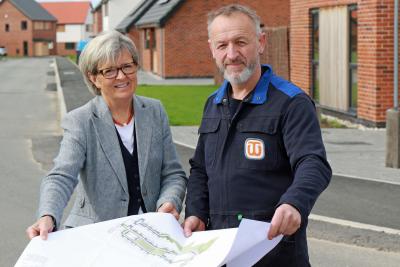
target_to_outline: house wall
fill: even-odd
[[[57,32],[57,54],[63,56],[76,54],[76,50],[75,49],[77,44],[80,40],[84,40],[88,39],[89,34],[90,33],[86,32],[85,25],[79,24],[66,24],[64,28],[65,28],[65,31],[61,32]],[[65,47],[65,43],[75,43],[75,48],[73,49],[66,49]]]
[[[157,28],[155,34],[156,42],[156,46],[154,50],[153,51],[153,72],[160,76],[163,76],[164,67],[165,67],[163,63],[164,63],[162,59],[164,47],[163,39],[164,33],[164,29],[162,28]]]
[[[291,0],[290,67],[291,80],[308,92],[310,92],[311,84],[311,27],[311,18],[309,14],[310,9],[330,6],[358,4],[358,98],[357,119],[362,123],[373,126],[379,126],[385,124],[385,111],[393,105],[393,23],[394,5],[393,1],[387,0],[360,0],[356,1],[344,0]]]
[[[7,50],[9,56],[23,56],[23,42],[26,41],[28,42],[28,55],[31,56],[33,55],[32,39],[32,22],[21,12],[16,8],[7,0],[0,4],[0,46],[4,46]],[[21,31],[21,21],[25,21],[24,20],[28,22],[28,26],[27,30]],[[5,25],[9,23],[9,32],[5,32]]]
[[[93,36],[93,29],[94,19],[93,14],[89,8],[88,11],[85,22],[85,25],[83,25],[83,39],[87,40],[88,39],[92,36]]]
[[[127,35],[134,43],[138,51],[139,58],[139,62],[138,62],[142,67],[143,61],[143,54],[144,40],[145,39],[141,38],[141,34],[139,30],[135,27],[131,27],[128,32]]]
[[[109,0],[108,3],[108,18],[103,16],[103,28],[104,30],[108,30],[115,29],[116,26],[134,9],[134,7],[138,5],[141,0]],[[107,4],[103,4],[103,14],[105,14],[104,11],[104,5],[107,5]]]
[[[49,51],[52,54],[54,54],[56,45],[55,44],[55,22],[52,23],[52,28],[49,30],[33,30],[33,22],[28,18],[21,12],[12,4],[9,1],[5,0],[0,4],[0,46],[6,47],[9,56],[23,56],[23,43],[25,40],[28,44],[28,56],[35,56],[34,51],[34,40],[41,41],[46,40],[46,42],[53,42],[53,49]],[[27,30],[21,30],[21,21],[27,21]],[[5,32],[5,25],[9,23],[9,32]]]
[[[93,34],[96,35],[97,35],[102,32],[102,15],[101,8],[98,8],[93,14]]]
[[[168,20],[164,28],[164,32],[163,71],[163,77],[210,77],[214,76],[215,68],[208,46],[207,21],[207,13],[212,10],[224,5],[236,2],[250,7],[256,10],[265,26],[270,27],[289,26],[289,0],[268,0],[270,1],[258,0],[226,1],[225,0],[213,1],[186,0]]]
[[[85,28],[85,26],[81,24],[66,24],[65,27],[65,31],[61,32],[57,32],[57,42],[61,43],[70,42],[74,42],[76,43],[83,39],[86,39]]]
[[[57,53],[56,31],[56,22],[52,22],[52,25],[50,30],[34,30],[32,35],[33,43],[33,47],[32,48],[34,52],[34,43],[37,42],[46,42],[49,49],[49,55],[56,55]],[[28,28],[32,29],[32,22],[28,21]],[[36,56],[38,55],[34,54],[32,55]]]

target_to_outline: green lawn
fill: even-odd
[[[201,85],[197,86],[191,85],[140,85],[137,90],[137,94],[140,95],[155,98],[161,100],[166,110],[169,117],[170,125],[184,125],[186,126],[199,125],[201,120],[204,104],[209,95],[210,95],[219,87],[215,86],[207,86]]]

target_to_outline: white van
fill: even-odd
[[[0,46],[0,56],[7,56],[7,52],[5,47]]]

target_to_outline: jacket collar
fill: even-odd
[[[257,84],[255,88],[250,94],[250,98],[248,102],[254,104],[263,104],[266,102],[267,98],[267,93],[270,81],[274,74],[273,75],[272,67],[268,65],[261,65],[263,72],[263,73]],[[225,96],[227,96],[228,92],[227,91],[230,85],[228,81],[224,80],[223,84],[221,85],[215,94],[217,94],[216,95],[214,99],[214,104],[221,104]]]

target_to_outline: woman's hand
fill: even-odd
[[[179,214],[174,205],[170,202],[165,202],[159,207],[157,211],[160,212],[167,213],[171,213],[178,221],[179,219]]]
[[[54,229],[54,223],[53,218],[49,215],[45,215],[32,225],[27,228],[26,232],[28,236],[30,240],[31,239],[36,236],[40,235],[43,240],[47,240],[48,233],[52,232]]]

